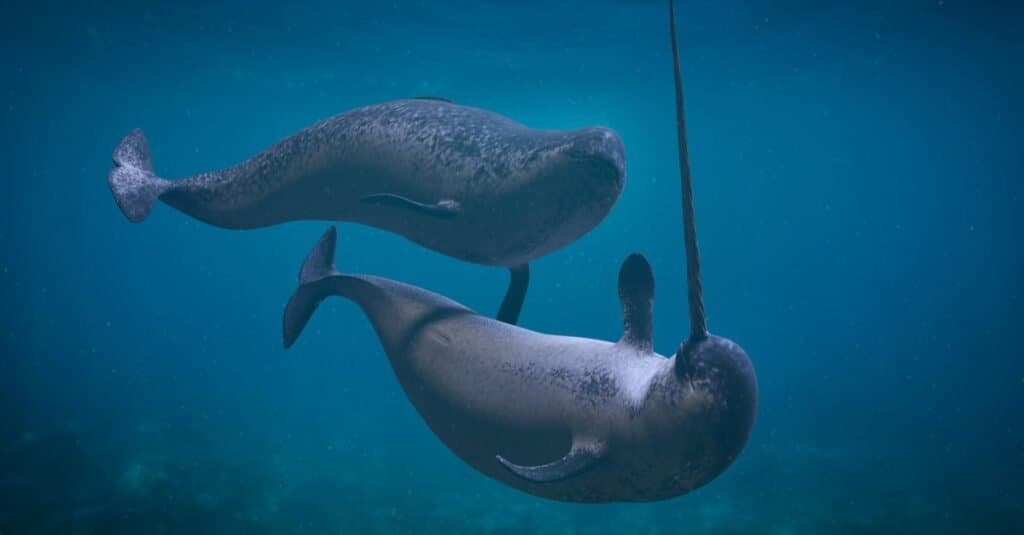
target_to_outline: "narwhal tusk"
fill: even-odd
[[[675,87],[678,150],[681,184],[684,244],[685,244],[689,310],[691,327],[691,339],[699,339],[707,336],[708,332],[703,300],[703,294],[700,271],[700,261],[695,226],[693,195],[687,143],[683,93],[676,30],[674,6],[673,0],[669,0],[670,29]]]

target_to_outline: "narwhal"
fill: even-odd
[[[375,328],[403,390],[435,434],[463,461],[496,480],[536,496],[576,502],[654,501],[681,495],[714,479],[738,456],[750,435],[756,411],[757,383],[749,357],[735,342],[708,333],[703,305],[674,18],[671,1],[673,52],[691,332],[670,359],[652,351],[652,311],[654,281],[648,262],[637,253],[625,258],[617,284],[623,312],[623,336],[616,342],[543,334],[485,317],[443,296],[396,281],[367,275],[341,274],[332,265],[337,238],[333,227],[328,230],[307,258],[300,272],[300,285],[286,307],[283,325],[285,347],[292,345],[320,302],[329,296],[344,296],[360,306]]]
[[[513,276],[498,318],[514,323],[517,319],[529,279],[528,263],[577,240],[603,220],[621,193],[625,178],[625,149],[617,133],[606,127],[589,127],[576,130],[541,130],[529,128],[496,113],[435,98],[417,98],[386,102],[354,109],[311,125],[235,166],[178,180],[163,180],[154,173],[148,142],[140,129],[129,133],[115,149],[108,183],[119,209],[133,222],[145,220],[158,200],[206,223],[230,229],[249,229],[297,220],[328,220],[356,222],[390,231],[432,250],[473,263],[509,267]]]

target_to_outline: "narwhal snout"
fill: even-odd
[[[756,413],[758,391],[755,373],[749,357],[739,345],[727,339],[712,335],[685,342],[676,354],[674,367],[677,378],[705,396],[708,401],[706,418],[709,443],[715,445],[708,452],[716,458],[714,463],[723,469],[737,457],[744,447],[751,433]]]
[[[600,174],[614,180],[617,187],[621,188],[625,178],[626,169],[625,148],[620,136],[612,129],[604,127],[590,127],[576,132],[575,138],[566,153],[570,158],[596,165],[600,170]]]

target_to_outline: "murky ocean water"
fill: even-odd
[[[145,129],[159,173],[173,178],[230,165],[320,119],[357,106],[417,95],[438,95],[548,129],[603,124],[620,132],[629,155],[626,190],[606,221],[577,242],[536,262],[520,324],[546,332],[617,340],[621,324],[615,282],[619,264],[630,251],[647,254],[656,275],[655,349],[670,355],[687,331],[672,84],[665,3],[658,1],[396,2],[36,2],[5,8],[0,139],[5,173],[0,226],[0,533],[1024,533],[1024,407],[1022,212],[1024,177],[1020,7],[1010,2],[922,1],[815,2],[772,0],[736,3],[679,0],[677,7],[706,301],[711,329],[742,343],[757,367],[761,400],[753,434],[742,456],[720,477],[689,495],[655,504],[575,505],[546,501],[507,488],[464,465],[431,433],[401,391],[369,323],[355,306],[341,299],[325,302],[294,349],[281,349],[280,318],[303,258],[327,223],[306,221],[246,232],[208,227],[161,204],[142,225],[125,222],[106,186],[111,150],[132,127]],[[349,271],[382,275],[443,293],[484,313],[496,311],[508,277],[503,270],[454,261],[379,230],[340,223],[338,263]]]

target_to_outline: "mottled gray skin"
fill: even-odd
[[[626,333],[620,343],[539,333],[487,318],[443,296],[393,280],[363,275],[342,275],[325,267],[323,274],[303,268],[302,283],[285,312],[285,344],[290,346],[317,304],[328,295],[340,295],[356,302],[369,318],[408,397],[436,435],[462,460],[494,479],[531,494],[556,500],[580,502],[651,501],[674,497],[701,486],[723,471],[741,451],[752,428],[757,392],[751,362],[735,343],[714,336],[685,343],[676,357],[666,358],[650,350],[650,298],[632,296],[628,283],[620,282]],[[502,464],[497,455],[516,465],[533,466],[560,460],[571,450],[580,450],[595,458],[582,469],[559,480],[540,483],[522,477]]]
[[[624,184],[625,158],[623,144],[615,132],[602,126],[570,131],[534,130],[488,111],[433,99],[407,99],[363,107],[318,122],[232,168],[172,181],[150,178],[144,172],[132,175],[117,166],[110,174],[111,188],[129,219],[140,220],[149,212],[121,199],[156,184],[162,189],[158,199],[192,216],[219,227],[249,229],[295,220],[331,220],[356,222],[394,232],[430,249],[470,262],[511,267],[522,264],[569,244],[600,223],[616,201]],[[366,204],[359,199],[379,193],[397,195],[425,204],[452,204],[458,212],[452,217],[435,217],[398,206]]]

